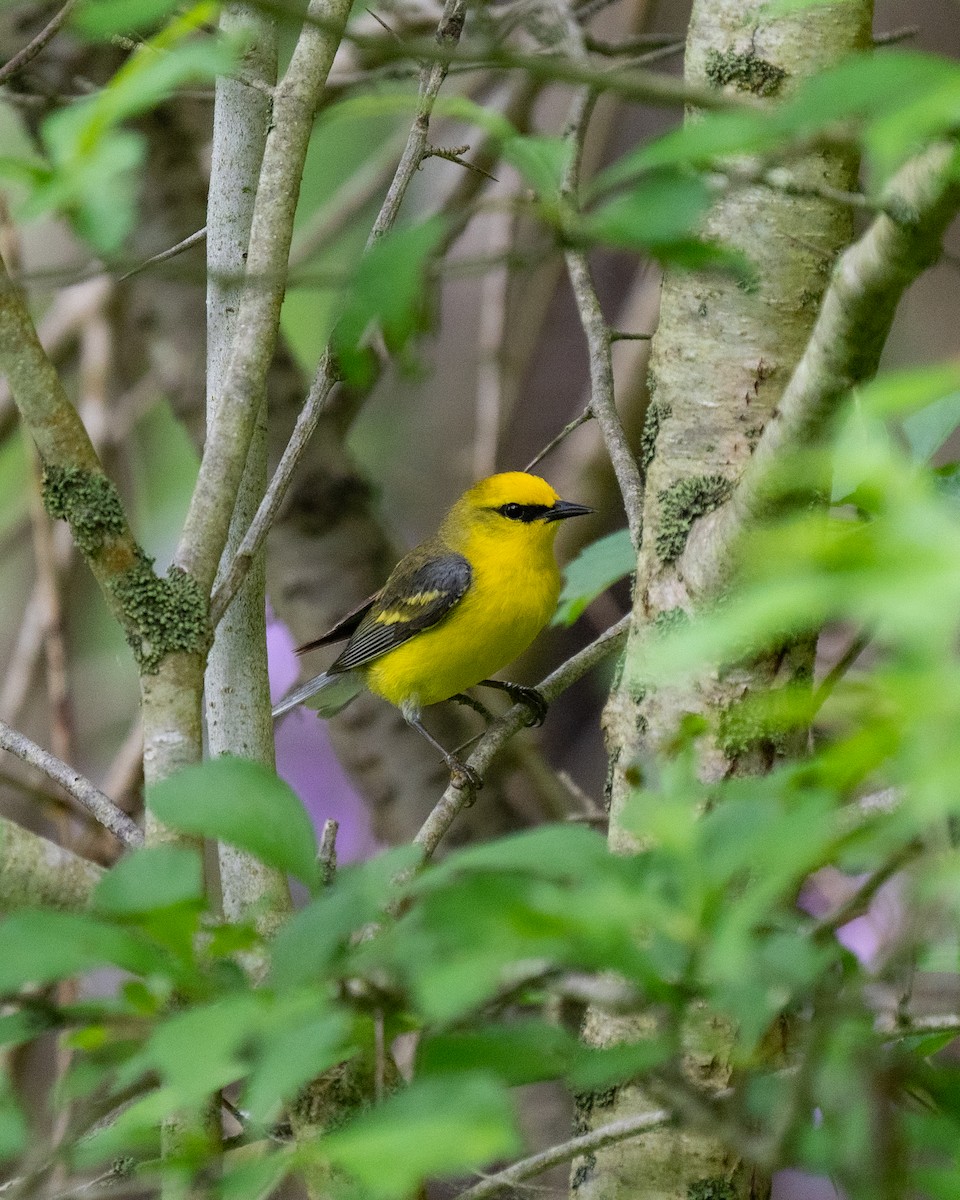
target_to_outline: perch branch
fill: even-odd
[[[628,614],[550,674],[537,686],[546,701],[550,703],[597,664],[619,650],[625,642],[630,619]],[[458,787],[450,784],[415,837],[413,842],[422,848],[424,860],[430,858],[460,812],[472,802],[475,793],[471,786]],[[488,728],[478,742],[468,760],[468,766],[481,779],[495,756],[509,740],[525,726],[529,718],[529,709],[519,703]]]

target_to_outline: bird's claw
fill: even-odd
[[[526,723],[532,727],[541,726],[544,722],[548,708],[548,703],[542,694],[538,689],[516,684],[512,684],[507,690],[512,703],[525,705],[530,711],[530,717]]]
[[[479,791],[483,785],[483,780],[475,769],[464,763],[454,755],[447,757],[447,765],[449,769],[453,786],[459,790],[467,790],[473,792]]]
[[[467,707],[480,714],[489,725],[493,720],[493,715],[487,707],[473,697],[465,693],[456,693],[450,697],[450,700]]]

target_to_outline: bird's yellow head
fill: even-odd
[[[487,477],[466,491],[448,513],[441,528],[441,536],[454,548],[490,539],[504,546],[551,547],[560,521],[569,517],[591,513],[592,509],[582,505],[562,500],[554,489],[542,478],[525,472],[506,472]]]

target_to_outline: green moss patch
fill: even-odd
[[[778,93],[788,74],[784,69],[758,55],[752,50],[741,52],[710,50],[706,59],[706,77],[713,86],[719,88],[731,84],[739,91],[763,97],[772,97]]]
[[[655,455],[656,442],[663,422],[671,415],[671,405],[663,401],[651,401],[647,409],[641,438],[640,455],[640,462],[642,469],[646,472]]]
[[[141,553],[134,565],[107,585],[124,615],[126,635],[141,672],[153,675],[166,655],[176,652],[203,653],[209,645],[210,631],[206,601],[196,581],[181,569],[172,567],[164,579],[153,572],[152,559]]]
[[[695,520],[719,507],[731,494],[733,487],[732,481],[718,474],[682,478],[659,493],[660,509],[660,518],[656,541],[657,555],[663,563],[674,562],[683,551],[691,527]]]
[[[87,557],[95,557],[100,553],[107,539],[122,536],[127,528],[117,489],[105,475],[73,467],[46,466],[44,471],[42,486],[44,504],[51,517],[68,521],[75,543]]]
[[[738,1200],[738,1194],[736,1189],[730,1181],[722,1177],[706,1178],[690,1183],[687,1189],[687,1200]]]

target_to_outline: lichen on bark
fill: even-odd
[[[80,468],[52,465],[44,467],[42,483],[44,505],[52,518],[66,520],[78,547],[87,557],[94,557],[100,553],[109,538],[122,536],[127,528],[121,502],[115,486],[103,473]]]
[[[181,569],[172,566],[165,577],[158,577],[153,570],[153,560],[141,552],[126,571],[108,580],[107,586],[122,613],[125,634],[142,674],[155,674],[165,656],[176,653],[204,654],[211,636],[207,611],[207,602],[195,580]]]

